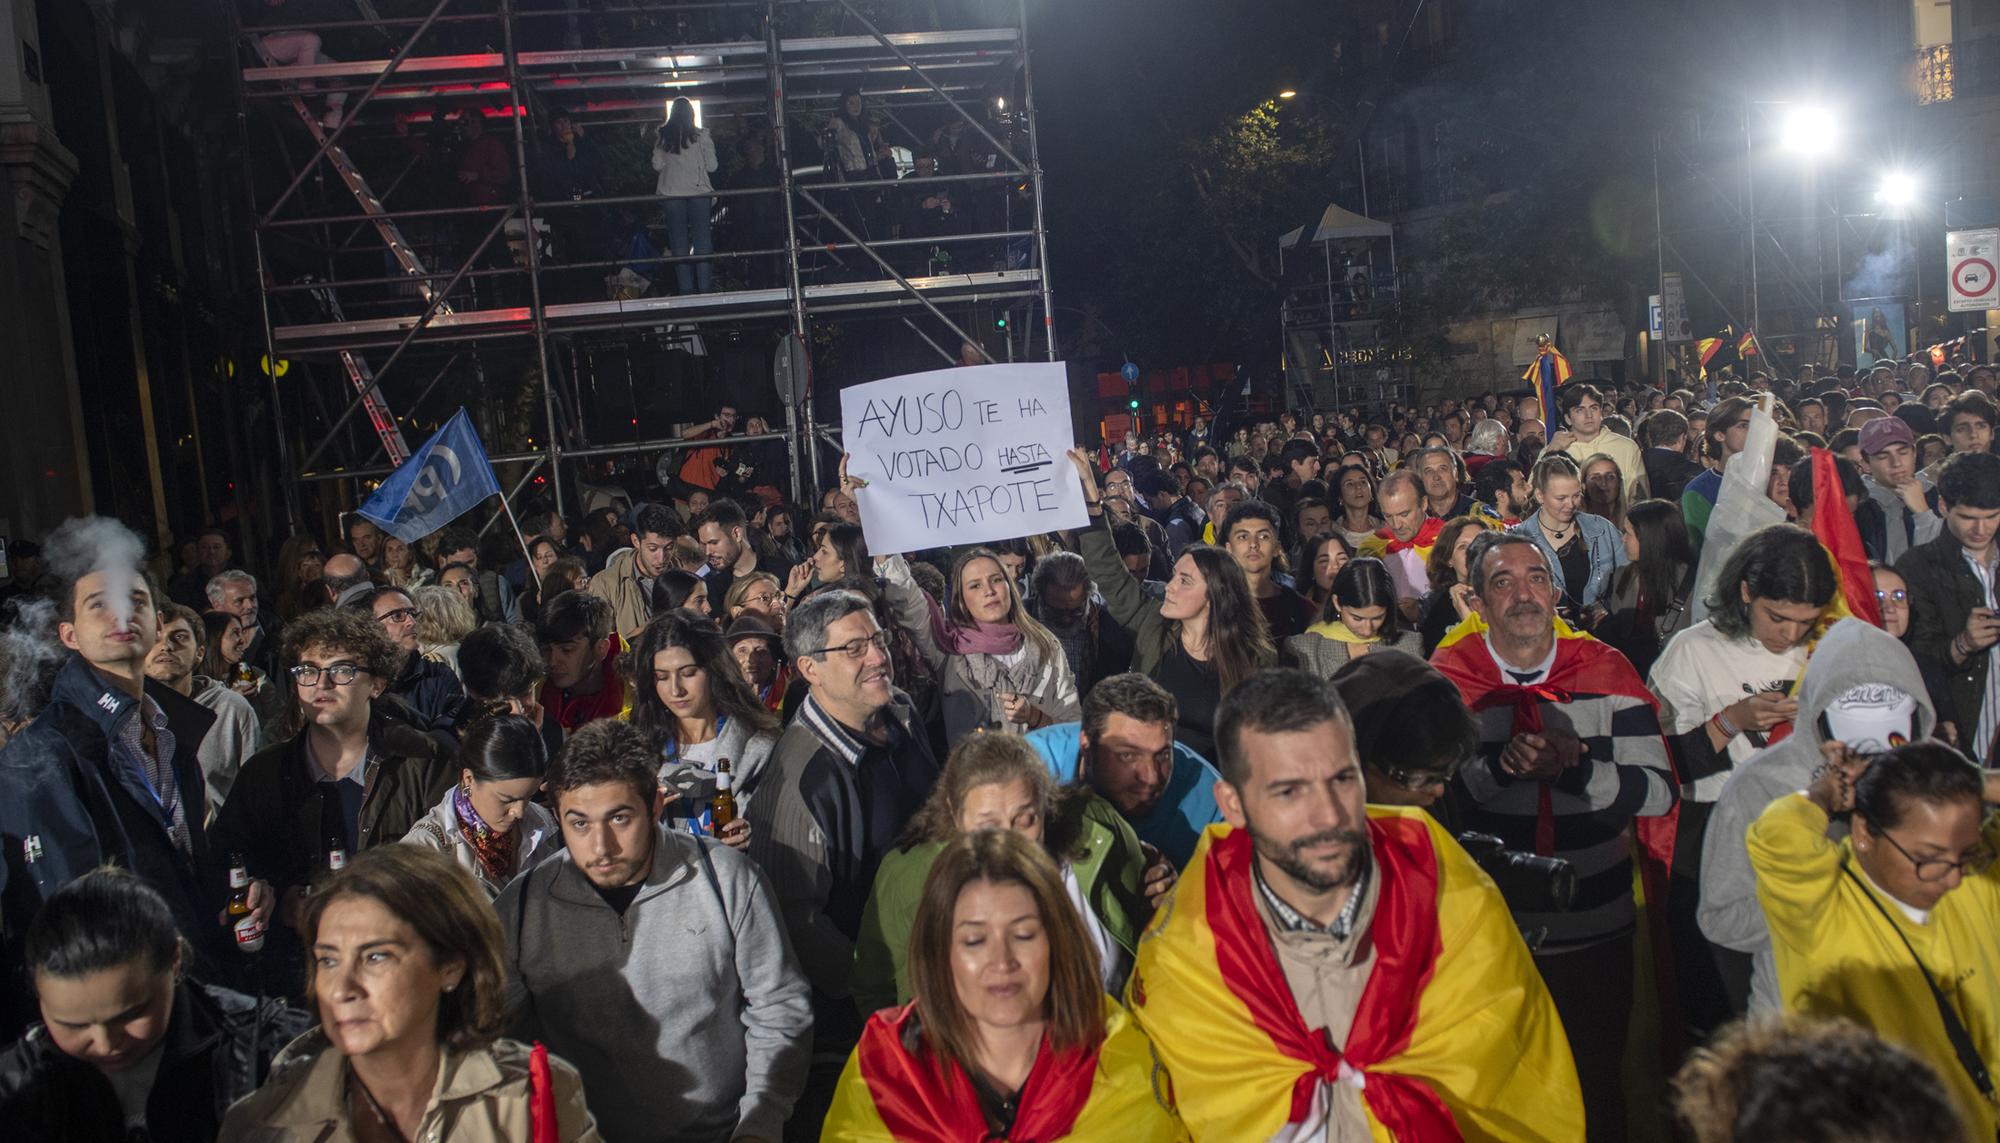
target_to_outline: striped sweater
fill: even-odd
[[[1508,702],[1473,713],[1480,741],[1479,756],[1459,772],[1453,793],[1462,810],[1459,820],[1464,829],[1496,835],[1511,849],[1534,852],[1542,787],[1549,789],[1554,833],[1553,855],[1569,861],[1577,877],[1577,892],[1571,910],[1561,913],[1514,911],[1522,928],[1547,930],[1540,952],[1567,952],[1621,934],[1634,923],[1632,822],[1636,817],[1666,814],[1677,800],[1667,753],[1656,712],[1632,669],[1620,656],[1614,665],[1630,676],[1623,695],[1578,687],[1570,690],[1568,703],[1539,702],[1543,728],[1572,733],[1582,744],[1582,760],[1550,783],[1512,776],[1500,766],[1500,754],[1514,735],[1515,707]]]

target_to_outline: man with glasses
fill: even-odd
[[[1450,804],[1438,804],[1463,762],[1478,755],[1478,732],[1456,686],[1424,660],[1403,652],[1385,651],[1353,658],[1334,673],[1330,680],[1350,711],[1354,724],[1356,754],[1362,763],[1369,804],[1424,807],[1450,824]]]
[[[1786,1010],[1850,1019],[1926,1060],[1950,1091],[1970,1139],[1994,1139],[2000,1120],[1987,1068],[2000,1059],[2000,875],[1993,866],[2000,819],[1987,811],[2000,800],[2000,773],[1981,771],[1948,746],[1924,740],[1870,755],[1831,745],[1804,791],[1786,794],[1771,803],[1747,829],[1747,853],[1772,944],[1780,1002]],[[1838,842],[1828,835],[1836,815],[1849,815],[1851,834]]]
[[[311,883],[340,858],[380,844],[396,843],[435,805],[456,778],[441,745],[429,735],[385,714],[378,703],[399,669],[398,648],[365,611],[345,608],[309,612],[286,627],[280,648],[298,734],[257,753],[245,763],[210,834],[213,852],[242,854],[252,877],[277,889],[281,927],[274,927],[264,957],[276,974],[265,977],[268,986],[287,987],[303,953],[292,930]]]
[[[1872,754],[1932,736],[1936,726],[1934,710],[1915,660],[1894,634],[1861,620],[1847,619],[1833,625],[1820,640],[1806,667],[1798,690],[1799,710],[1791,736],[1760,750],[1735,767],[1719,796],[1704,837],[1699,884],[1699,925],[1714,945],[1752,958],[1749,994],[1731,997],[1735,1010],[1777,1011],[1782,1005],[1770,933],[1758,902],[1756,878],[1744,838],[1747,829],[1772,802],[1809,786],[1831,746],[1859,754]],[[1828,822],[1827,837],[1835,843],[1848,836],[1846,821]],[[1882,603],[1885,621],[1902,607],[1892,597]]]
[[[1460,770],[1452,790],[1464,828],[1498,837],[1508,848],[1569,861],[1578,884],[1570,910],[1548,913],[1510,900],[1510,908],[1521,929],[1544,933],[1534,957],[1562,1018],[1582,1082],[1591,1139],[1627,1138],[1621,1075],[1634,990],[1632,967],[1637,918],[1632,889],[1635,821],[1663,816],[1675,806],[1676,792],[1654,697],[1621,652],[1556,624],[1557,583],[1544,548],[1519,532],[1485,532],[1466,553],[1474,609],[1486,623],[1483,633],[1463,624],[1439,644],[1431,663],[1457,686],[1478,727],[1479,757]],[[1660,901],[1671,851],[1671,831],[1637,829],[1648,858],[1648,901]]]
[[[814,595],[789,612],[784,633],[786,652],[810,690],[771,755],[764,783],[748,811],[751,828],[750,854],[769,876],[789,938],[813,991],[816,1032],[813,1074],[797,1113],[812,1124],[825,1109],[847,1052],[859,1034],[861,1017],[850,996],[848,980],[864,905],[881,860],[927,797],[940,769],[910,697],[895,686],[888,639],[867,599],[855,593],[831,589]]]
[[[396,648],[397,662],[386,692],[407,709],[406,720],[424,731],[446,722],[464,699],[464,689],[458,677],[447,665],[425,658],[420,652],[416,624],[418,611],[407,590],[397,587],[383,587],[349,606],[370,615]]]

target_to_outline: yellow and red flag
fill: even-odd
[[[1882,623],[1867,554],[1842,489],[1833,453],[1823,448],[1812,448],[1814,490],[1812,530],[1831,557],[1840,588],[1836,600],[1844,600],[1847,612],[1879,627]],[[1835,617],[1822,619],[1823,628],[1837,621]]]
[[[1140,945],[1129,992],[1134,1014],[1171,1074],[1181,1118],[1196,1140],[1318,1141],[1338,1087],[1356,1089],[1375,1139],[1430,1143],[1471,1139],[1581,1139],[1585,1135],[1581,1096],[1570,1051],[1557,1012],[1498,892],[1442,826],[1419,809],[1369,806],[1367,829],[1380,889],[1368,935],[1376,955],[1349,1032],[1339,1047],[1303,1020],[1254,902],[1252,838],[1223,824],[1209,827],[1168,905],[1161,907]]]
[[[1057,1143],[1061,1141],[1131,1140],[1135,1143],[1170,1143],[1183,1137],[1179,1122],[1163,1100],[1171,1097],[1165,1085],[1152,1083],[1155,1064],[1149,1044],[1129,1013],[1108,995],[1104,1000],[1107,1038],[1096,1048],[1053,1052],[1045,1039],[1019,1093],[1016,1121],[1005,1137],[1015,1143]],[[945,1063],[925,1049],[914,1050],[915,1003],[871,1016],[842,1074],[820,1137],[823,1143],[983,1143],[992,1137],[971,1082],[962,1067]]]
[[[1362,541],[1356,550],[1357,556],[1381,559],[1405,550],[1414,550],[1419,561],[1427,565],[1431,552],[1446,521],[1436,516],[1426,519],[1412,539],[1407,541],[1398,539],[1387,527],[1378,530]]]
[[[1545,427],[1553,422],[1556,409],[1556,390],[1571,378],[1573,371],[1565,356],[1553,344],[1543,343],[1539,348],[1537,356],[1524,373],[1522,379],[1534,385],[1541,410],[1541,417]]]
[[[1759,350],[1754,331],[1746,330],[1737,341],[1736,349],[1740,357],[1747,357],[1758,354]]]

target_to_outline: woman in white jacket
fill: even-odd
[[[512,879],[563,847],[554,816],[531,800],[541,786],[548,759],[541,731],[529,718],[520,715],[505,714],[476,720],[461,737],[461,780],[403,837],[403,842],[441,851],[470,871],[490,897],[496,897]]]
[[[979,729],[1021,733],[1081,717],[1075,677],[1057,638],[1025,610],[1015,585],[992,550],[980,546],[960,554],[947,578],[949,601],[942,607],[916,586],[901,556],[876,561],[897,622],[909,629],[932,668],[941,674],[943,711],[947,740],[954,743]]]
[[[683,96],[673,101],[667,121],[658,128],[650,162],[658,174],[655,193],[665,198],[665,212],[671,256],[706,255],[713,252],[710,219],[714,189],[709,176],[719,165],[711,133],[695,125],[693,105]],[[678,292],[683,295],[712,291],[712,263],[705,261],[675,263]]]

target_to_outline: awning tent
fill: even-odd
[[[1308,236],[1308,227],[1302,226],[1286,233],[1279,239],[1280,250],[1289,250],[1304,242],[1315,244],[1347,239],[1387,238],[1393,236],[1390,223],[1376,221],[1342,208],[1336,204],[1329,204]]]

